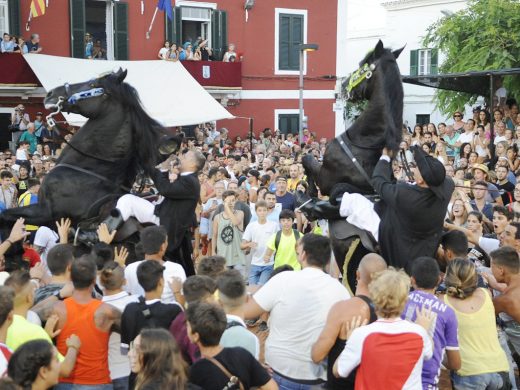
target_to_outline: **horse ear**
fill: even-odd
[[[122,83],[125,78],[126,78],[127,74],[127,69],[123,70],[122,68],[119,68],[115,75],[116,75],[116,79],[118,83]]]
[[[384,46],[382,41],[380,40],[379,40],[374,50],[375,55],[376,57],[380,57],[383,54],[384,50]]]
[[[395,50],[392,52],[394,56],[395,59],[397,59],[406,46],[406,43],[402,48]]]

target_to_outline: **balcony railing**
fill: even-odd
[[[241,80],[241,62],[236,62],[202,61],[182,61],[181,63],[186,69],[201,85],[207,89],[240,89],[242,85]]]
[[[40,83],[30,67],[21,54],[17,53],[0,53],[0,88],[5,87],[33,87],[40,86]],[[34,56],[38,54],[30,54]]]

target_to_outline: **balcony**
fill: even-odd
[[[241,89],[242,84],[241,79],[241,62],[237,62],[203,61],[180,61],[185,68],[197,81],[201,85],[206,89],[211,91],[218,90],[232,90]]]
[[[0,69],[2,70],[0,73],[0,95],[9,95],[14,94],[23,96],[37,91],[41,93],[40,89],[41,85],[39,81],[21,54],[17,53],[8,54],[6,53],[0,53]]]

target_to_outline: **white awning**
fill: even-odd
[[[175,62],[158,60],[142,61],[108,61],[79,59],[38,54],[26,54],[24,57],[44,87],[48,91],[65,83],[73,84],[87,81],[103,73],[121,68],[129,70],[125,80],[137,90],[144,107],[149,115],[165,126],[179,126],[196,124],[216,120],[234,118],[231,114],[212,97],[187,71],[180,62]],[[85,123],[87,119],[81,115],[64,113],[65,118],[70,124],[79,126]]]

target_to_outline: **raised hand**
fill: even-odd
[[[98,237],[100,242],[103,242],[107,244],[110,244],[113,240],[117,232],[115,229],[111,233],[108,229],[108,227],[105,223],[101,223],[98,228],[97,231]]]
[[[56,221],[56,224],[60,241],[61,244],[65,244],[68,242],[68,238],[69,230],[71,226],[71,220],[68,218],[61,218],[60,221]]]
[[[22,240],[30,234],[29,232],[26,232],[25,227],[25,222],[24,218],[18,218],[13,226],[9,235],[8,240],[12,242],[13,243]]]

